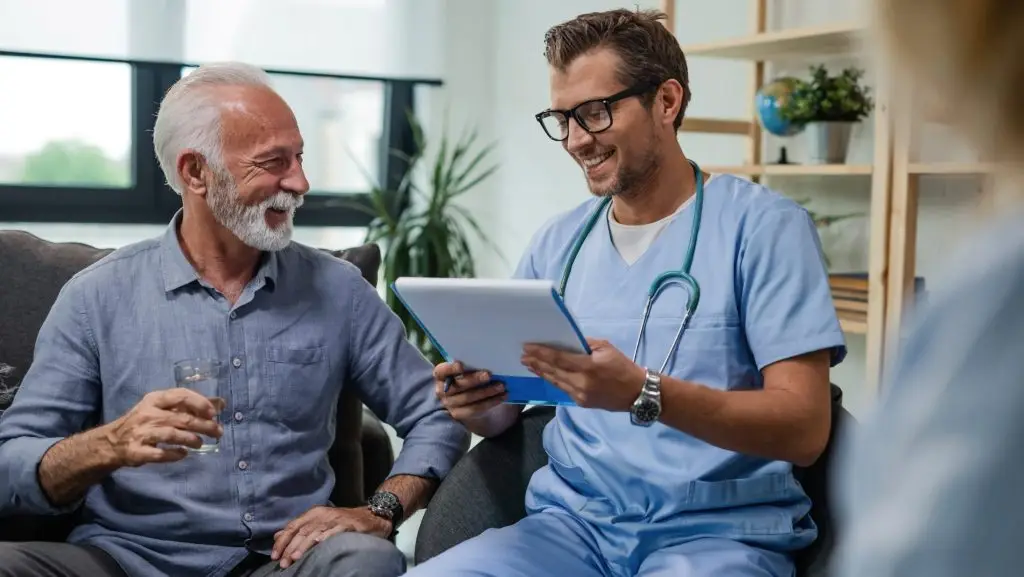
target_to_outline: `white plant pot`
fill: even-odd
[[[812,164],[841,164],[846,163],[854,122],[811,122],[806,125],[807,142],[808,146],[808,162]]]

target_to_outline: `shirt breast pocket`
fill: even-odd
[[[270,383],[272,404],[270,412],[282,421],[292,424],[312,425],[309,418],[322,408],[325,400],[332,389],[330,381],[331,374],[329,361],[325,346],[288,347],[284,346],[268,346],[266,352],[268,379]]]
[[[681,318],[653,318],[649,321],[646,338],[640,348],[646,365],[656,369],[660,367],[668,353],[672,355],[666,372],[677,378],[699,382],[705,385],[724,389],[742,385],[746,380],[749,366],[742,327],[737,320],[724,316],[704,316],[696,315],[690,320],[676,348],[671,348],[682,322]]]

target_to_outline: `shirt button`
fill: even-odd
[[[238,412],[234,413],[233,417],[235,421],[240,422],[244,419],[244,416],[242,412]]]
[[[248,467],[248,465],[246,461],[240,461],[238,464],[238,468],[242,470],[246,470]]]
[[[237,315],[236,311],[231,311],[229,316],[230,316],[231,319],[235,319],[237,316]]]
[[[236,368],[237,368],[241,367],[242,363],[241,359],[237,357],[236,357],[232,359],[232,365]]]
[[[252,513],[247,512],[243,515],[243,519],[247,522],[251,522],[252,521],[254,517],[253,517]]]

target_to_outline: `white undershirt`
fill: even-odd
[[[653,223],[638,225],[625,225],[616,221],[610,208],[607,213],[609,225],[613,244],[626,263],[632,265],[645,253],[657,237],[677,215],[681,213],[692,202],[694,197],[692,196],[673,213]],[[705,181],[705,185],[711,181],[716,175],[712,175]]]

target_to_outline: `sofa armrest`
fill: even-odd
[[[394,466],[395,457],[391,440],[383,424],[370,410],[363,407],[363,414],[361,436],[363,463],[363,488],[366,501],[387,477]]]
[[[514,426],[497,437],[482,440],[455,465],[433,496],[424,514],[417,536],[414,561],[419,564],[488,529],[514,524],[525,516],[525,497],[527,486],[533,473],[548,463],[542,440],[544,428],[556,412],[553,407],[538,406],[528,409]]]

